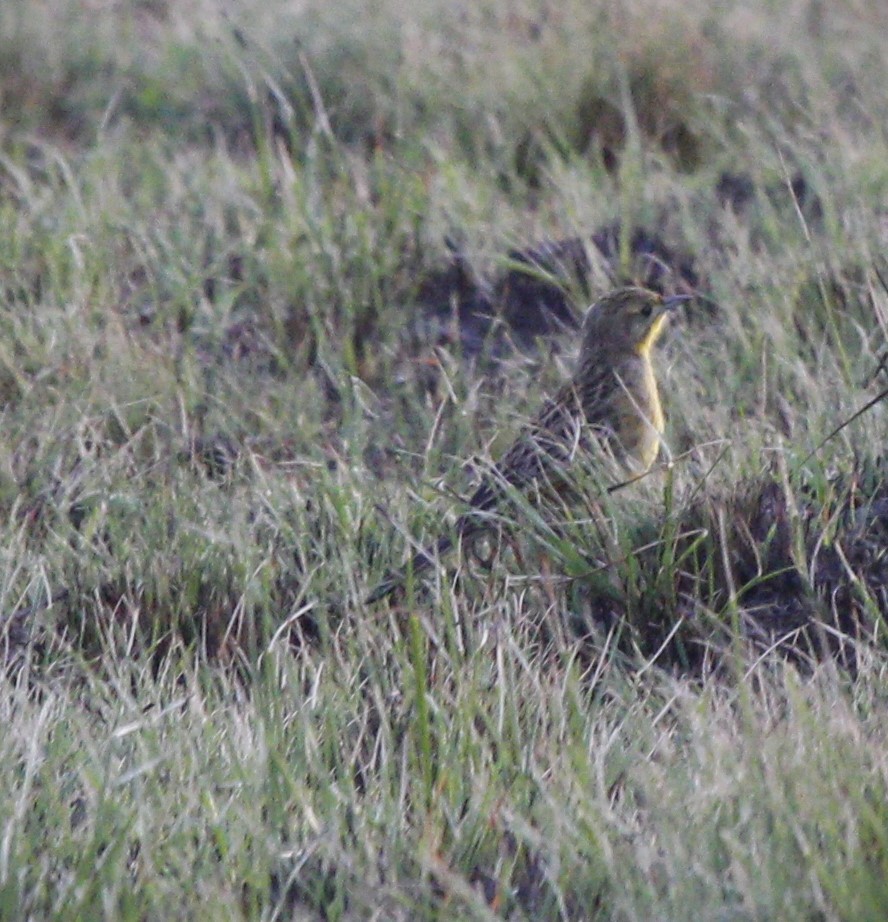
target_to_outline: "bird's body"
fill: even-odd
[[[611,471],[622,469],[630,478],[642,475],[656,460],[664,428],[664,417],[651,358],[652,349],[663,328],[669,311],[683,298],[666,298],[641,288],[623,288],[606,295],[590,308],[583,322],[581,347],[576,374],[540,410],[477,488],[469,501],[470,510],[459,517],[449,535],[442,536],[436,543],[414,555],[405,570],[393,573],[367,597],[370,604],[390,594],[404,583],[407,571],[416,574],[432,565],[459,540],[465,540],[493,526],[493,513],[504,504],[512,490],[531,497],[535,494],[553,494],[565,499],[572,491],[571,468],[579,454],[607,459]]]

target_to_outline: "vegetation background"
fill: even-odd
[[[673,0],[230,2],[219,0],[6,0],[0,7],[0,657],[0,919],[881,919],[888,901],[887,491],[884,480],[888,211],[888,7],[876,0]],[[523,509],[516,539],[492,569],[457,560],[395,606],[365,607],[367,589],[450,515],[482,466],[571,369],[571,324],[588,300],[624,278],[696,293],[660,354],[672,465],[557,524]]]

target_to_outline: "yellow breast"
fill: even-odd
[[[648,356],[644,355],[631,374],[624,380],[614,404],[615,415],[614,428],[623,451],[626,467],[635,472],[645,472],[656,460],[665,426],[665,422],[653,368]]]

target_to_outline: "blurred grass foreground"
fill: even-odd
[[[869,0],[546,2],[229,2],[218,0],[8,0],[0,6],[0,721],[0,919],[880,919],[888,902],[888,750],[886,736],[888,491],[885,470],[888,303],[888,6]],[[465,554],[414,585],[397,605],[365,606],[367,590],[460,511],[478,476],[574,367],[577,320],[590,300],[627,281],[694,296],[671,327],[660,361],[668,446],[655,473],[554,523],[521,508],[492,566]]]

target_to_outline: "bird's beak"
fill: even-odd
[[[662,304],[665,311],[670,312],[678,308],[679,305],[693,299],[693,295],[673,295],[663,299]]]

